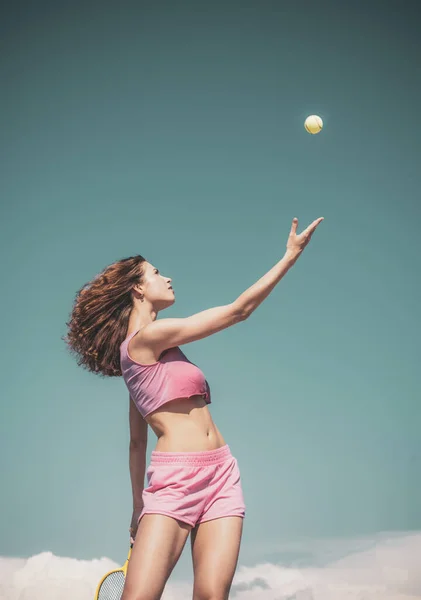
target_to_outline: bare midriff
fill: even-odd
[[[154,432],[158,439],[155,450],[167,452],[194,452],[218,449],[226,443],[213,421],[205,399],[199,395],[188,398],[183,398],[172,400],[163,405],[145,417],[146,421]]]

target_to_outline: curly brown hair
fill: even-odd
[[[133,304],[131,291],[135,284],[141,283],[144,275],[144,264],[146,260],[142,255],[136,255],[118,261],[108,266],[92,280],[84,285],[76,294],[70,319],[66,324],[68,328],[68,334],[61,339],[66,343],[71,354],[76,354],[78,365],[101,376],[115,377],[122,375],[120,363],[120,346],[127,334],[128,323]]]

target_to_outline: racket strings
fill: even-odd
[[[121,600],[122,593],[124,588],[125,578],[123,571],[118,571],[111,573],[106,577],[102,583],[98,593],[97,600]]]

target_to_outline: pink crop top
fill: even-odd
[[[128,349],[129,342],[139,330],[137,330],[127,337],[120,346],[120,362],[123,378],[132,398],[143,418],[167,402],[179,398],[186,398],[196,395],[204,395],[207,404],[211,403],[210,389],[203,373],[197,366],[190,362],[178,346],[165,350],[158,361],[149,365],[138,363],[129,356]]]

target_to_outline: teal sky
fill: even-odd
[[[103,379],[79,368],[62,341],[76,291],[111,262],[139,252],[173,280],[177,303],[158,317],[185,316],[232,301],[282,258],[293,216],[299,217],[299,232],[318,216],[325,218],[299,261],[247,321],[182,349],[204,371],[212,389],[211,415],[239,462],[247,508],[240,562],[263,558],[278,541],[307,537],[344,537],[421,529],[419,315],[420,295],[419,110],[421,100],[418,27],[414,3],[382,2],[257,2],[140,2],[118,5],[42,5],[23,13],[12,7],[1,22],[1,158],[2,346],[0,545],[0,556],[28,556],[44,551],[85,559],[106,555],[119,563],[126,554],[131,513],[131,490],[128,466],[128,394],[122,379]],[[325,124],[321,134],[311,137],[302,126],[308,114],[320,114]],[[157,438],[149,431],[148,460]]]

